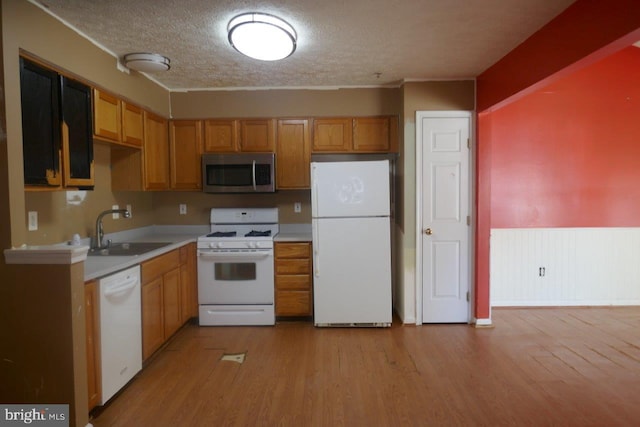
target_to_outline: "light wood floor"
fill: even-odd
[[[640,425],[640,307],[617,308],[499,309],[493,311],[494,329],[478,329],[465,325],[401,326],[398,321],[390,329],[316,329],[309,323],[280,323],[274,327],[211,327],[185,326],[121,394],[91,421],[95,426],[416,426],[623,426]],[[244,364],[220,360],[224,353],[246,353]]]

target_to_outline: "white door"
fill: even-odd
[[[422,257],[422,323],[453,323],[469,321],[469,280],[470,205],[469,160],[470,114],[462,112],[456,117],[433,117],[427,112],[422,112],[417,115],[418,137],[417,144],[421,144],[421,170],[422,174],[421,193],[418,204],[421,200],[421,217],[418,222]]]

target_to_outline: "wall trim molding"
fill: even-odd
[[[496,307],[588,306],[623,305],[640,305],[640,227],[595,227],[591,228],[531,228],[491,229],[491,306]]]

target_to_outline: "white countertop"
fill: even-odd
[[[209,229],[207,226],[151,226],[139,229],[107,235],[106,238],[111,239],[115,242],[166,242],[170,244],[163,247],[140,255],[130,256],[87,256],[85,262],[84,277],[85,281],[103,277],[135,265],[175,249],[192,242],[196,242],[198,237],[208,233]]]
[[[155,225],[116,233],[107,234],[104,239],[111,239],[114,243],[121,242],[167,242],[168,245],[139,255],[131,256],[86,256],[90,244],[89,239],[83,239],[81,245],[69,246],[62,244],[56,245],[28,247],[17,249],[5,250],[5,257],[14,259],[18,263],[29,263],[33,261],[25,261],[25,256],[38,262],[42,259],[44,263],[71,263],[84,261],[84,280],[86,281],[103,277],[138,264],[192,242],[196,242],[197,238],[209,232],[209,226],[159,226]],[[281,224],[279,233],[274,237],[274,242],[312,241],[311,224]]]
[[[209,232],[209,226],[151,226],[139,229],[107,235],[106,239],[111,239],[115,242],[167,242],[171,244],[137,256],[87,256],[85,263],[84,281],[102,277],[127,268],[180,247],[191,242],[196,242],[197,238]],[[311,224],[281,224],[279,233],[274,237],[274,241],[312,241]]]
[[[312,242],[312,231],[311,224],[280,224],[279,232],[274,238],[274,242],[295,242],[293,241]]]

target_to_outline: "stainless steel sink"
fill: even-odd
[[[90,249],[88,253],[89,256],[130,256],[139,255],[172,244],[171,242],[123,242],[121,243],[112,243],[109,247],[98,249]]]

